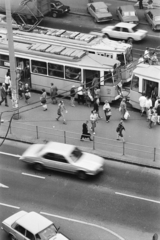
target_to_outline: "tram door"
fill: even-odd
[[[17,75],[17,81],[21,81],[23,84],[28,83],[28,84],[31,88],[31,77],[30,70],[29,59],[26,59],[17,57],[16,59]]]
[[[83,77],[84,87],[87,88],[87,87],[91,88],[92,86],[92,82],[94,78],[96,75],[97,73],[97,77],[99,80],[99,84],[100,82],[100,72],[99,71],[91,70],[85,70],[84,68],[83,73]]]
[[[151,97],[151,94],[154,89],[157,97],[158,95],[159,83],[157,82],[152,81],[145,79],[143,79],[142,84],[142,92],[144,92],[146,96]]]

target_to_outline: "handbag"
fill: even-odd
[[[126,119],[127,120],[130,116],[129,112],[127,110],[124,115],[124,119]]]
[[[41,103],[44,104],[46,103],[46,99],[45,98],[41,98]]]
[[[121,107],[119,107],[119,111],[121,111]]]

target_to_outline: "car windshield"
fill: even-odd
[[[61,2],[55,2],[56,7],[58,8],[62,6],[63,6]]]
[[[155,21],[160,21],[160,16],[156,16],[155,19]]]
[[[96,10],[98,11],[96,12],[105,13],[103,12],[108,12],[108,9],[106,8],[101,8]]]
[[[37,240],[38,238],[42,240],[48,240],[53,237],[56,236],[57,232],[57,229],[56,228],[53,224],[51,225],[42,231],[37,234],[36,236]]]
[[[76,162],[82,157],[83,153],[81,150],[76,147],[75,147],[73,151],[71,152],[70,157],[71,158],[73,162]]]
[[[133,11],[131,11],[130,14],[130,16],[135,16],[135,12]]]

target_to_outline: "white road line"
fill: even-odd
[[[44,212],[40,212],[40,214],[41,214],[54,217],[62,219],[69,221],[80,223],[86,225],[87,225],[101,229],[108,232],[113,235],[120,239],[121,240],[125,240],[125,239],[116,233],[107,228],[100,226],[96,224],[94,224],[87,222],[79,220],[69,218],[57,215],[51,214]]]
[[[9,187],[5,185],[0,183],[0,187],[5,188],[9,188]]]
[[[32,177],[44,179],[46,178],[41,176],[29,174],[27,173],[23,173],[22,171],[22,175],[30,176]]]
[[[4,152],[0,152],[0,154],[4,155],[11,156],[19,158],[22,156],[14,154]]]
[[[20,209],[20,207],[15,206],[2,203],[0,203],[0,205],[10,207],[11,208]]]
[[[128,197],[142,200],[151,202],[160,204],[160,201],[158,201],[146,198],[134,196],[135,195],[130,195],[118,192],[115,192],[115,194],[124,196]]]

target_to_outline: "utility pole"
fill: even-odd
[[[8,39],[9,57],[10,67],[11,81],[12,99],[12,106],[14,110],[14,114],[15,114],[13,118],[15,119],[19,119],[18,101],[18,96],[17,81],[16,66],[14,50],[13,34],[12,27],[12,23],[11,19],[12,19],[11,15],[11,11],[10,0],[5,0],[6,15],[7,21],[7,27]]]

